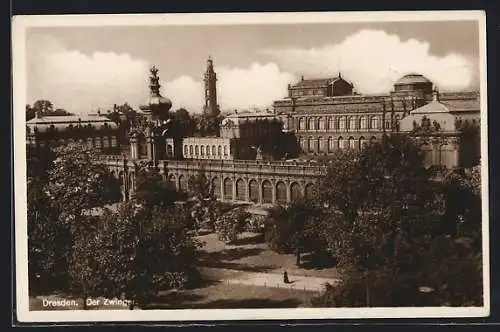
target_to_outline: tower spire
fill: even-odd
[[[206,69],[204,76],[205,93],[205,97],[204,114],[208,116],[216,116],[220,113],[219,108],[217,104],[217,98],[216,83],[217,79],[216,74],[213,67],[213,60],[210,55],[207,60],[207,64]]]

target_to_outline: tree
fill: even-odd
[[[338,265],[344,280],[338,287],[328,289],[315,303],[324,306],[395,306],[480,304],[481,286],[480,251],[442,226],[450,216],[445,213],[447,201],[442,189],[442,185],[424,165],[420,150],[411,140],[398,136],[393,136],[366,148],[346,171],[340,169],[338,178],[331,169],[324,189],[333,188],[330,192],[322,192],[322,201],[325,205],[322,227],[318,227],[331,252],[338,260]],[[463,275],[473,283],[465,291]]]
[[[30,287],[35,286],[31,289],[36,292],[36,286],[57,283],[61,288],[65,288],[69,283],[68,267],[71,260],[73,246],[80,236],[85,236],[96,228],[95,219],[88,216],[92,208],[115,201],[117,189],[113,189],[114,181],[108,169],[101,165],[93,163],[91,151],[87,151],[77,145],[68,145],[54,150],[53,159],[51,153],[44,154],[39,151],[28,150],[28,171],[29,175],[28,182],[28,250],[31,263],[29,267]]]
[[[188,236],[182,220],[177,219],[178,213],[171,213],[167,210],[156,210],[152,213],[135,202],[128,202],[120,205],[117,212],[106,211],[95,232],[87,237],[86,241],[78,242],[75,259],[72,265],[79,288],[85,290],[85,294],[96,294],[112,298],[124,298],[131,301],[131,310],[136,304],[144,308],[158,291],[173,288],[181,288],[191,282],[196,282],[199,277],[196,267],[198,242]]]
[[[142,167],[141,166],[137,173],[136,182],[136,188],[134,193],[135,199],[139,204],[141,204],[150,209],[165,209],[174,205],[172,204],[181,198],[175,187],[170,182],[165,180],[156,170]]]
[[[215,230],[218,236],[219,240],[230,243],[238,239],[238,234],[244,231],[247,223],[247,218],[249,217],[249,213],[242,208],[235,208],[219,216],[215,222]]]
[[[318,208],[308,201],[299,201],[293,203],[287,207],[280,206],[271,208],[268,215],[265,226],[265,237],[271,248],[276,251],[285,252],[295,251],[297,258],[297,265],[300,265],[300,256],[302,252],[321,249],[322,245],[318,243],[319,238],[317,236],[319,231],[316,230],[317,218],[319,212]]]

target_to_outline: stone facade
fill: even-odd
[[[59,116],[42,116],[38,112],[36,117],[26,122],[26,127],[27,145],[31,147],[41,147],[53,144],[63,144],[73,142],[79,142],[91,149],[98,149],[104,152],[115,152],[120,150],[120,137],[121,133],[117,124],[112,121],[108,118],[99,114]]]
[[[178,189],[182,191],[188,191],[189,178],[202,172],[211,183],[215,197],[223,201],[242,202],[261,204],[286,204],[305,196],[312,197],[316,194],[316,189],[321,177],[326,171],[326,167],[309,163],[220,160],[166,160],[158,162],[157,167],[164,179],[169,181]],[[122,193],[124,201],[130,199],[135,190],[135,178],[138,171],[138,167],[135,161],[118,158],[111,158],[106,156],[98,162],[107,165],[122,184]]]

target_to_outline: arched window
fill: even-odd
[[[175,176],[172,174],[171,173],[168,177],[168,182],[173,186],[175,186]]]
[[[355,130],[356,128],[356,121],[355,117],[349,117],[349,130]]]
[[[282,204],[286,204],[287,198],[286,186],[284,182],[280,181],[276,184],[276,197],[277,203]]]
[[[216,146],[214,145],[212,145],[212,155],[215,156],[216,154]]]
[[[379,120],[377,116],[372,116],[370,120],[370,129],[379,129]]]
[[[199,154],[199,146],[197,145],[195,145],[195,155],[198,156]]]
[[[318,144],[319,152],[326,152],[327,150],[325,146],[325,139],[324,141],[323,137],[318,137]]]
[[[291,201],[293,202],[301,199],[302,198],[302,194],[300,186],[297,182],[293,182],[290,186],[291,197]]]
[[[308,199],[313,199],[315,196],[315,189],[313,184],[307,184],[305,188],[305,197]]]
[[[167,147],[167,154],[168,156],[172,156],[173,154],[173,146],[170,144],[168,144]]]
[[[344,116],[343,116],[339,118],[338,123],[338,129],[341,130],[345,130],[346,128],[346,120]]]
[[[219,145],[218,148],[218,156],[221,156],[222,154],[222,146]]]
[[[310,130],[314,130],[315,128],[315,119],[311,117],[311,118],[308,119],[308,124],[307,129]]]
[[[329,117],[328,120],[328,129],[331,130],[335,129],[335,118],[333,117]]]
[[[329,151],[333,151],[335,148],[335,143],[333,137],[329,136],[331,137],[328,137],[328,149]]]
[[[356,142],[354,138],[355,137],[350,136],[348,140],[349,140],[349,149],[355,149],[356,147]]]
[[[226,178],[225,180],[224,178],[224,199],[227,200],[233,200],[232,181],[230,178]]]
[[[366,147],[366,143],[367,143],[365,138],[362,135],[359,139],[359,148],[360,150]]]
[[[360,126],[359,124],[360,129],[367,129],[367,120],[365,116],[362,116],[360,119]]]
[[[269,204],[273,203],[272,196],[272,185],[270,181],[266,180],[265,179],[262,183],[262,189],[263,203],[265,204]]]
[[[193,155],[193,147],[191,144],[189,147],[189,154],[192,155]]]
[[[320,117],[319,120],[319,126],[318,126],[319,128],[317,129],[321,130],[325,130],[326,128],[326,124],[325,119],[324,117]]]
[[[224,147],[224,156],[227,156],[228,154],[228,147],[226,144]]]
[[[306,123],[305,117],[304,119],[303,117],[299,119],[299,130],[304,130],[306,126],[305,125],[305,121]]]
[[[236,200],[238,200],[242,201],[246,200],[245,189],[245,183],[243,179],[238,179],[236,182]]]
[[[314,141],[312,137],[309,137],[308,140],[308,149],[311,153],[314,149]]]
[[[205,154],[205,146],[203,145],[201,145],[201,151],[200,152],[201,156],[204,156]]]
[[[249,193],[250,201],[254,202],[258,202],[259,200],[259,186],[257,181],[253,179],[249,181]]]
[[[342,136],[338,138],[338,147],[339,149],[343,149],[345,147],[344,144],[344,140]]]
[[[210,146],[208,145],[206,145],[206,152],[207,156],[210,156]]]
[[[213,193],[216,198],[220,198],[221,196],[221,183],[219,178],[215,177],[212,180],[212,189]]]
[[[299,145],[302,150],[305,150],[306,149],[305,142],[305,141],[304,137],[299,137]]]

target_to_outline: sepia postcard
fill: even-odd
[[[12,18],[15,221],[15,308],[18,322],[56,323],[87,322],[269,320],[487,317],[490,312],[486,58],[485,12],[478,11],[417,11],[401,12],[242,13],[18,16]]]

